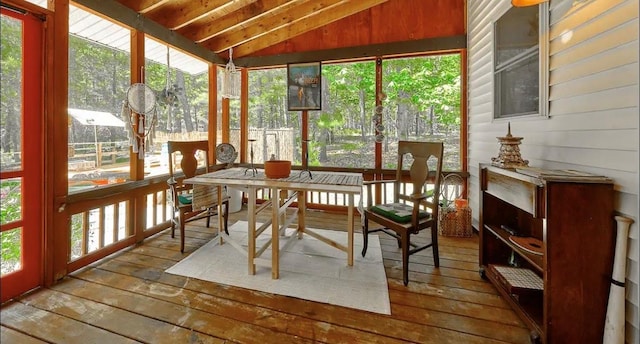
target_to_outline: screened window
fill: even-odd
[[[539,85],[543,84],[541,76],[546,74],[546,53],[545,44],[541,45],[541,26],[546,20],[541,21],[540,12],[544,13],[546,5],[519,7],[512,7],[501,17],[496,21],[494,30],[495,42],[494,73],[495,101],[494,118],[505,118],[528,115],[546,115],[546,106],[542,106],[547,97]]]
[[[363,62],[322,64],[321,111],[308,111],[308,166],[316,166],[358,168],[374,168],[374,143],[375,131],[372,119],[375,103],[375,64],[372,60]],[[264,69],[249,71],[249,139],[254,139],[254,162],[260,163],[273,157],[292,161],[294,165],[302,165],[301,118],[302,111],[287,111],[287,68]]]
[[[175,141],[208,140],[208,114],[209,100],[208,64],[181,52],[167,45],[146,37],[145,42],[145,84],[153,90],[156,96],[156,124],[151,130],[146,141],[145,154],[145,176],[153,176],[168,173],[168,159],[167,142],[171,140]],[[174,166],[179,169],[179,155],[174,160]],[[199,163],[204,164],[204,155],[198,156]]]
[[[121,115],[122,104],[127,88],[130,84],[130,56],[129,51],[130,33],[128,29],[74,6],[70,6],[69,25],[69,68],[68,113],[63,115],[68,115],[68,161],[69,191],[78,191],[126,181],[129,177],[129,150],[125,120]],[[100,26],[100,30],[92,29]]]
[[[301,165],[301,138],[300,121],[301,117],[298,111],[287,111],[286,96],[287,85],[286,80],[286,68],[272,68],[274,69],[249,70],[249,123],[248,140],[255,140],[249,142],[248,149],[253,151],[253,162],[259,164],[271,159],[286,160],[292,161],[292,165]],[[232,143],[235,137],[239,135],[239,127],[232,125],[230,135]],[[251,162],[250,153],[246,161]]]
[[[309,165],[351,168],[373,168],[375,163],[374,154],[374,144],[375,130],[372,120],[375,107],[375,61],[327,64],[322,64],[322,111],[309,111]]]
[[[378,141],[383,147],[383,169],[395,169],[396,157],[395,147],[399,140],[433,140],[445,142],[446,157],[445,168],[449,170],[461,170],[460,133],[461,118],[460,99],[461,86],[459,54],[382,59],[382,106],[376,109],[376,69],[374,60],[344,63],[322,63],[322,109],[318,111],[308,111],[308,166],[316,166],[344,168],[375,168],[375,146]],[[254,148],[254,163],[261,163],[273,157],[292,161],[294,165],[302,165],[301,148],[301,111],[287,111],[286,94],[286,67],[270,69],[249,71],[249,139],[256,139],[249,146]],[[234,113],[232,100],[231,105],[231,140],[234,145]],[[382,122],[375,122],[378,111],[382,113]]]
[[[382,168],[395,169],[397,162],[397,142],[402,140],[438,141],[444,143],[445,155],[443,162],[443,170],[461,170],[460,136],[461,118],[460,98],[461,94],[460,54],[440,55],[400,58],[383,60],[382,89],[385,96],[382,105],[382,128],[383,156]]]

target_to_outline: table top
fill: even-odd
[[[255,177],[250,170],[246,171],[246,168],[235,167],[237,168],[224,169],[200,175],[184,180],[184,183],[204,185],[220,185],[251,187],[259,187],[304,190],[317,191],[331,191],[357,194],[361,193],[363,178],[361,173],[331,172],[313,171],[312,179],[309,173],[300,173],[300,171],[292,170],[290,176],[286,178],[272,179],[266,177],[263,170],[258,169]]]

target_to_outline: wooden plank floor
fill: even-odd
[[[211,239],[214,232],[201,220],[187,225],[185,255],[179,252],[179,238],[172,239],[168,230],[148,239],[141,245],[122,252],[75,273],[49,289],[38,290],[3,306],[0,313],[1,343],[218,343],[229,342],[252,343],[529,343],[529,332],[490,283],[480,278],[478,271],[478,238],[440,238],[440,268],[434,268],[430,249],[411,256],[409,286],[402,285],[400,254],[396,242],[384,234],[380,236],[389,288],[392,315],[384,315],[218,284],[164,273],[165,270]],[[309,211],[306,222],[309,227],[343,230],[346,226],[346,215]],[[229,221],[246,220],[246,210],[231,214]]]

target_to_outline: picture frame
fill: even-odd
[[[306,63],[293,63],[287,64],[287,101],[288,111],[305,110],[321,110],[322,101],[321,92],[321,62],[310,62]]]

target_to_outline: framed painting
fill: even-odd
[[[287,102],[289,111],[302,110],[321,110],[321,62],[311,62],[309,63],[292,63],[287,65]]]

